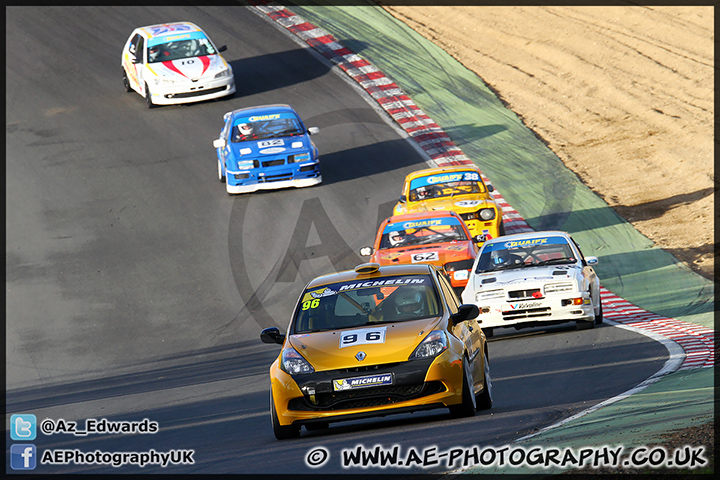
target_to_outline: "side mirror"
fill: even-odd
[[[399,202],[402,203],[406,203],[407,199],[405,195],[401,195],[399,198]]]
[[[225,45],[223,45],[218,48],[218,52],[223,52],[227,50],[227,46]]]
[[[267,343],[271,344],[274,343],[282,345],[285,339],[285,335],[280,334],[278,327],[269,327],[262,330],[260,334],[260,338],[263,343]]]
[[[463,321],[477,318],[480,312],[478,307],[474,304],[464,304],[459,306],[458,312],[454,314],[450,317],[453,327]]]
[[[587,256],[589,257],[585,257],[585,260],[588,265],[593,266],[598,264],[599,263],[599,259],[597,257],[593,256]]]
[[[487,185],[488,192],[494,192],[494,188],[493,185]]]
[[[371,256],[374,252],[374,248],[372,247],[364,246],[366,247],[361,247],[359,251],[361,256]]]
[[[310,127],[306,130],[308,130],[308,134],[311,135],[318,134],[320,130],[318,127]]]
[[[227,144],[225,139],[222,138],[218,138],[213,141],[213,144],[214,148],[219,149],[225,148],[226,144]]]

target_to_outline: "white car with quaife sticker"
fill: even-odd
[[[226,50],[226,45],[216,47],[204,31],[191,22],[175,22],[139,27],[133,31],[124,46],[121,61],[124,88],[129,92],[134,90],[145,98],[147,106],[179,104],[219,98],[233,94],[236,90],[232,68],[219,53]]]
[[[554,324],[574,321],[578,329],[592,328],[603,320],[599,280],[593,268],[598,262],[597,257],[584,257],[580,247],[567,232],[555,231],[543,231],[509,235],[487,241],[476,258],[469,281],[462,293],[463,303],[475,303],[481,311],[478,320],[486,336],[492,336],[496,327],[513,327],[517,329],[545,324]]]

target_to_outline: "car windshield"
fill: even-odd
[[[564,237],[545,237],[501,242],[486,245],[482,250],[475,273],[481,273],[511,269],[526,268],[551,265],[576,264],[578,260]]]
[[[468,237],[465,232],[458,219],[450,217],[435,219],[426,219],[415,221],[411,221],[390,223],[384,228],[380,243],[379,249],[384,249],[405,247],[437,243],[467,241]]]
[[[254,116],[236,119],[233,123],[232,136],[232,142],[236,143],[251,140],[261,140],[289,136],[302,135],[304,132],[301,121],[292,113],[282,113],[280,114],[274,114]]]
[[[217,52],[207,37],[172,41],[164,43],[154,44],[148,46],[148,63],[154,63],[170,61],[186,58],[210,55],[216,54]]]
[[[421,201],[436,198],[450,197],[458,195],[483,193],[485,191],[478,182],[471,182],[459,181],[421,187],[410,191],[409,197],[410,201]]]
[[[486,189],[481,179],[479,172],[475,171],[462,171],[458,172],[447,172],[415,178],[410,181],[409,201],[422,201],[427,199],[449,197],[459,195],[485,193]]]
[[[337,329],[391,322],[401,322],[439,316],[442,310],[432,278],[428,275],[407,275],[405,276],[379,277],[332,284],[309,289],[304,292],[297,307],[291,333],[295,334]]]

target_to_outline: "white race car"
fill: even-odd
[[[123,83],[126,91],[136,91],[145,98],[148,107],[194,102],[222,97],[233,94],[236,90],[232,68],[219,53],[226,50],[226,46],[216,47],[202,29],[190,22],[177,22],[142,27],[135,29],[124,46],[122,56]]]
[[[509,235],[489,240],[484,244],[474,263],[471,277],[462,293],[462,302],[476,304],[480,311],[478,321],[487,336],[492,336],[494,327],[513,327],[517,329],[545,324],[552,324],[574,321],[578,329],[592,328],[603,320],[599,280],[593,268],[598,262],[597,257],[584,257],[579,246],[568,233],[559,231],[544,231]]]

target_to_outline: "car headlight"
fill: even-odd
[[[300,154],[290,155],[288,159],[289,163],[297,163],[310,161],[310,154],[308,153],[302,153],[304,154]]]
[[[476,302],[491,300],[499,299],[503,299],[505,296],[504,290],[500,289],[493,290],[487,291],[482,291],[476,292]]]
[[[429,333],[413,352],[408,359],[432,358],[438,355],[448,348],[448,341],[445,332],[440,330],[436,330]]]
[[[495,218],[495,210],[492,208],[488,208],[480,210],[479,214],[482,219],[487,221]]]
[[[252,169],[254,165],[254,161],[252,160],[239,160],[238,163],[238,169]]]
[[[214,78],[216,79],[226,77],[230,75],[230,71],[229,69],[225,69],[216,74]]]
[[[281,369],[290,375],[314,373],[314,369],[294,348],[290,347],[283,350],[281,360]]]

